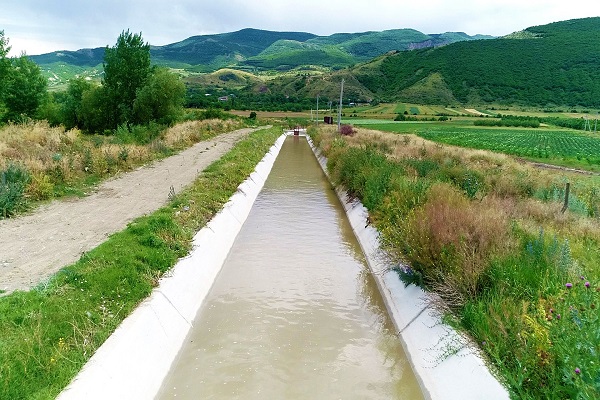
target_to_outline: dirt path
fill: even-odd
[[[83,253],[101,244],[110,234],[124,229],[129,222],[138,217],[156,210],[167,202],[171,185],[176,193],[191,183],[201,171],[232,148],[239,139],[253,131],[252,129],[243,129],[220,135],[213,139],[199,143],[176,155],[102,183],[93,194],[84,198],[66,201],[55,201],[36,210],[33,214],[12,219],[0,220],[0,289],[9,292],[19,289],[27,290],[48,278],[64,266],[77,261]]]

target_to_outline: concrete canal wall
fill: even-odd
[[[192,253],[180,261],[146,300],[127,318],[98,350],[72,382],[59,396],[59,400],[84,399],[151,399],[156,395],[190,329],[194,318],[215,280],[232,245],[271,169],[285,138],[285,134],[278,139],[253,172],[214,219],[195,235]],[[394,272],[390,271],[380,253],[377,231],[370,226],[366,227],[367,210],[357,201],[350,201],[342,191],[337,191],[380,290],[408,357],[426,398],[450,400],[457,399],[509,399],[508,394],[473,351],[465,347],[449,357],[445,355],[462,340],[453,330],[442,324],[425,302],[422,290],[414,286],[405,287]],[[326,160],[307,138],[325,172]]]

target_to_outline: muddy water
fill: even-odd
[[[385,310],[382,300],[340,204],[304,138],[288,137],[268,179],[238,237],[209,295],[194,322],[194,327],[163,385],[159,399],[422,399],[421,393]]]

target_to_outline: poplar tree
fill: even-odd
[[[106,48],[104,58],[104,77],[103,82],[107,103],[106,115],[108,127],[113,129],[123,124],[130,125],[133,121],[134,104],[138,90],[144,86],[151,72],[150,45],[143,40],[141,34],[132,34],[128,30],[122,32],[118,38],[115,46]]]

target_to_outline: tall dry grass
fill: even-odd
[[[66,130],[62,127],[51,127],[46,121],[33,121],[20,124],[10,124],[0,128],[0,172],[4,170],[11,164],[16,164],[24,168],[31,177],[25,190],[25,195],[29,201],[45,200],[69,193],[78,192],[85,186],[110,176],[120,173],[188,147],[201,140],[206,140],[224,132],[240,128],[243,123],[237,120],[214,120],[188,121],[166,129],[157,137],[145,144],[138,144],[129,137],[124,140],[119,136],[83,135],[78,129]],[[137,127],[136,135],[143,127]]]
[[[496,207],[507,207],[504,211],[512,218],[523,222],[524,226],[534,235],[539,228],[539,224],[543,223],[549,231],[564,233],[572,232],[579,236],[591,237],[600,242],[600,225],[597,217],[593,218],[573,212],[560,213],[564,196],[552,201],[543,201],[535,195],[554,187],[563,189],[566,181],[571,182],[571,200],[579,198],[591,209],[598,208],[600,179],[571,172],[541,169],[516,160],[510,156],[483,150],[478,150],[438,144],[411,134],[402,135],[360,128],[355,128],[355,135],[343,137],[345,145],[352,147],[376,146],[384,151],[391,160],[431,160],[441,167],[460,164],[464,169],[480,172],[485,181],[485,198],[494,199],[491,203],[497,203]],[[334,127],[322,127],[319,132],[319,139],[325,152],[330,151],[332,144],[339,136]]]
[[[110,142],[110,137],[83,135],[78,129],[66,130],[61,127],[50,127],[46,121],[37,121],[21,124],[10,124],[0,129],[0,169],[6,168],[10,162],[23,166],[33,177],[26,189],[27,196],[32,200],[44,200],[54,196],[54,190],[57,185],[67,185],[86,180],[87,177],[94,176],[100,178],[122,171],[126,171],[151,159],[151,153],[146,146],[132,144],[118,145]]]
[[[243,125],[237,120],[208,119],[200,121],[187,121],[176,125],[167,129],[164,135],[164,141],[167,146],[174,147],[187,147],[197,142],[210,138],[216,133],[228,131],[240,128]]]
[[[457,189],[447,183],[436,183],[429,189],[428,200],[424,206],[416,209],[405,219],[402,234],[405,252],[404,257],[409,264],[419,269],[424,276],[429,278],[427,284],[436,285],[436,291],[444,297],[451,308],[460,307],[469,299],[477,295],[481,289],[481,280],[487,271],[490,259],[496,255],[504,254],[517,244],[510,238],[510,218],[513,207],[504,200],[493,197],[489,197],[481,201],[472,202]]]

